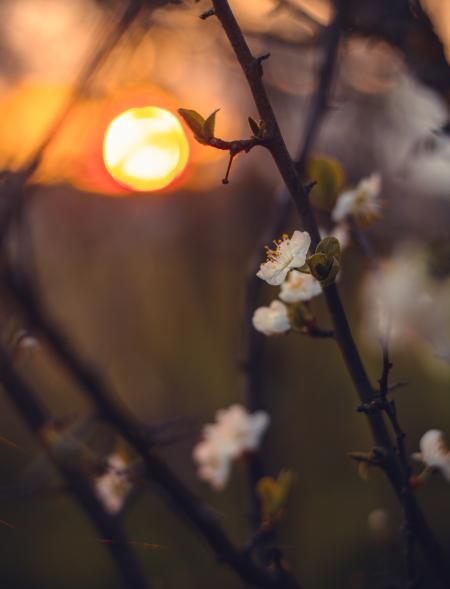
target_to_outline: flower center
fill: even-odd
[[[275,249],[271,249],[269,246],[265,246],[265,250],[267,259],[271,261],[276,261],[282,255],[281,246],[289,240],[288,234],[283,234],[281,238],[277,240],[273,240],[274,246],[275,244]],[[292,260],[292,255],[291,258]]]

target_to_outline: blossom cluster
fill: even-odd
[[[332,214],[333,221],[340,223],[351,217],[358,223],[363,224],[368,224],[378,219],[381,213],[382,203],[380,199],[381,183],[381,177],[379,173],[374,173],[370,176],[362,179],[355,188],[343,192],[338,198]]]
[[[296,230],[290,239],[286,235],[280,240],[275,243],[276,249],[267,249],[267,260],[260,267],[257,276],[271,285],[281,286],[279,297],[282,300],[273,300],[269,307],[265,306],[256,309],[253,316],[253,326],[262,333],[268,336],[287,332],[291,327],[291,321],[287,304],[290,304],[307,301],[320,294],[322,290],[319,281],[310,274],[304,273],[298,270],[304,266],[311,241],[310,234]]]
[[[232,462],[244,453],[256,450],[260,443],[261,439],[269,424],[269,415],[261,410],[250,415],[242,405],[235,404],[226,409],[217,410],[215,423],[205,425],[203,429],[203,439],[193,448],[193,457],[199,468],[198,473],[201,479],[211,484],[214,489],[219,490],[223,489],[230,476]]]
[[[275,241],[275,249],[266,248],[267,260],[261,264],[257,276],[269,284],[275,286],[280,286],[279,299],[272,301],[270,305],[259,307],[254,313],[252,321],[255,329],[267,336],[285,333],[294,327],[292,319],[291,305],[303,304],[322,293],[321,283],[311,274],[304,269],[311,240],[309,233],[296,230],[290,239],[286,234],[279,240]],[[337,223],[331,233],[339,242],[341,249],[348,244],[348,226],[347,221],[351,218],[357,222],[368,223],[378,218],[381,210],[381,202],[379,198],[381,186],[381,176],[377,173],[373,173],[370,177],[362,179],[354,189],[345,191],[339,197],[331,214],[332,220]]]

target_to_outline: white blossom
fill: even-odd
[[[209,483],[217,490],[223,489],[230,475],[232,461],[240,456],[243,452],[256,450],[269,423],[269,415],[263,411],[258,411],[250,415],[243,406],[236,404],[226,409],[219,410],[216,414],[216,423],[206,425],[203,430],[203,439],[193,448],[193,457],[198,466],[198,474],[201,479]]]
[[[231,473],[231,462],[232,458],[227,450],[226,445],[222,443],[220,437],[212,433],[207,436],[205,428],[205,439],[197,444],[194,448],[193,453],[194,460],[198,465],[198,475],[200,479],[210,483],[213,488],[217,490],[222,490],[225,486]]]
[[[322,227],[319,227],[319,233],[322,240],[326,237],[335,237],[339,242],[340,247],[341,251],[347,248],[350,242],[351,238],[350,233],[350,229],[348,223],[344,222],[340,222],[332,227],[330,230],[327,230]]]
[[[422,437],[420,441],[420,448],[421,452],[413,454],[413,458],[418,461],[422,462],[428,467],[433,469],[440,470],[442,474],[449,483],[450,481],[450,452],[443,432],[437,429],[433,429],[426,432]]]
[[[107,459],[105,473],[95,478],[95,491],[98,498],[106,511],[113,515],[119,513],[122,508],[127,497],[132,489],[132,485],[129,476],[129,472],[127,464],[123,457],[117,453],[113,453]]]
[[[346,191],[339,196],[332,214],[333,221],[340,222],[350,216],[352,216],[359,221],[366,223],[370,222],[379,217],[381,210],[381,201],[379,197],[381,188],[381,177],[379,173],[375,173],[370,176],[361,180],[357,186],[353,189]]]
[[[448,335],[448,328],[450,312],[449,301],[450,281],[435,281],[428,273],[426,259],[423,253],[415,243],[405,244],[388,260],[382,263],[378,272],[369,276],[363,289],[366,318],[364,325],[364,334],[375,334],[384,338],[389,337],[390,344],[398,346],[409,340],[418,343],[425,341],[431,345],[435,355],[446,362],[450,362],[450,341]]]
[[[264,306],[256,309],[253,315],[252,322],[256,330],[268,336],[284,333],[290,329],[290,322],[286,305],[280,301],[274,299],[268,308]]]
[[[291,238],[286,235],[280,240],[274,242],[276,247],[274,250],[267,248],[267,261],[261,264],[260,269],[257,274],[257,276],[271,285],[280,285],[285,280],[286,276],[290,269],[302,267],[305,263],[308,250],[311,242],[311,238],[307,232],[302,232],[295,230]]]
[[[312,298],[321,294],[322,290],[320,283],[317,279],[310,274],[303,273],[293,269],[289,274],[287,279],[281,286],[281,290],[279,298],[286,303],[292,303],[308,301]]]

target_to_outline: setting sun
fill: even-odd
[[[118,183],[134,190],[143,191],[153,191],[161,189],[172,183],[184,170],[188,161],[189,153],[189,144],[182,126],[178,119],[170,112],[162,108],[150,107],[132,108],[118,115],[110,124],[105,134],[103,146],[103,156],[105,165],[109,173]]]

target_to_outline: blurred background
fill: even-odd
[[[32,242],[33,264],[50,313],[58,319],[83,356],[90,359],[136,416],[150,425],[181,417],[185,435],[160,450],[181,478],[212,504],[236,543],[244,544],[250,532],[247,478],[244,463],[234,464],[232,480],[222,493],[212,491],[197,479],[191,453],[204,423],[211,422],[217,409],[245,400],[241,366],[245,349],[243,322],[245,292],[251,261],[259,247],[262,260],[261,237],[273,216],[280,178],[268,155],[258,148],[234,162],[229,185],[222,185],[228,154],[196,144],[188,133],[190,154],[186,169],[172,185],[154,192],[136,192],[115,182],[106,171],[100,153],[106,127],[118,113],[135,106],[154,105],[176,114],[177,107],[192,108],[205,115],[218,108],[216,135],[225,139],[248,137],[247,116],[258,117],[245,82],[217,21],[197,18],[210,5],[202,0],[145,11],[128,29],[85,86],[49,146],[34,177],[36,192],[26,215],[27,238]],[[357,399],[335,343],[292,335],[268,340],[261,363],[264,371],[264,403],[273,418],[263,446],[272,475],[285,466],[297,472],[296,484],[278,538],[295,573],[307,589],[398,587],[401,582],[400,510],[383,476],[375,471],[363,482],[347,452],[371,450],[371,442],[364,417],[356,413]],[[383,216],[366,233],[382,259],[392,258],[406,244],[439,261],[439,341],[447,342],[450,312],[450,292],[447,277],[450,236],[450,143],[448,135],[448,77],[441,85],[422,78],[409,52],[386,41],[382,36],[355,33],[342,38],[329,108],[312,153],[337,159],[350,187],[376,170],[382,175]],[[0,444],[0,575],[5,589],[116,588],[121,587],[109,555],[16,414],[5,397],[1,400]],[[83,0],[3,0],[0,9],[0,169],[19,170],[36,150],[75,87],[81,71],[118,20],[124,3]],[[231,3],[256,55],[270,51],[264,78],[292,154],[300,148],[311,97],[317,85],[324,29],[334,14],[328,0],[236,0]],[[157,491],[138,495],[125,514],[126,529],[155,588],[241,587],[240,582],[224,567],[219,567],[201,540],[172,513]],[[409,383],[395,394],[409,452],[417,452],[420,436],[431,427],[450,433],[448,347],[438,352],[413,329],[394,347],[392,380]],[[382,357],[370,321],[366,291],[370,265],[358,246],[351,242],[344,254],[340,290],[371,378],[379,378]],[[80,420],[91,411],[75,386],[40,342],[20,348],[16,364],[63,420]],[[416,492],[437,535],[450,552],[449,486],[438,474]],[[446,51],[450,55],[450,2],[427,0],[422,3]],[[324,328],[330,324],[320,296],[311,305]],[[22,327],[3,310],[3,329],[9,333]],[[267,285],[260,303],[267,304],[277,293]],[[110,434],[99,432],[99,447],[108,448]],[[287,232],[298,224],[293,214]]]

